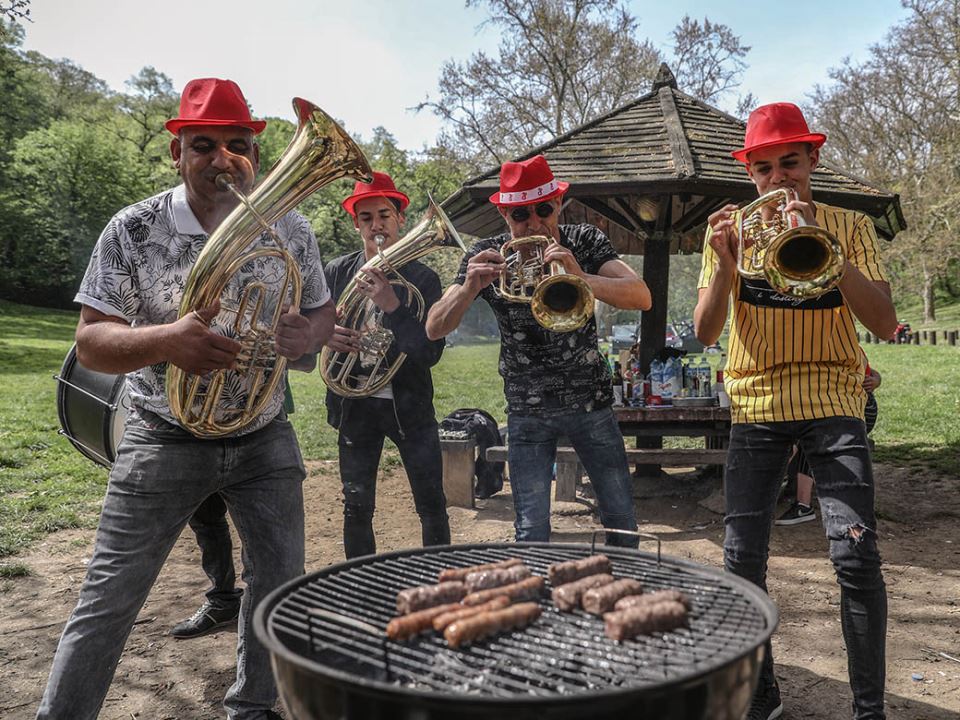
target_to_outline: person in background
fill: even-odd
[[[356,182],[353,193],[342,202],[343,209],[352,217],[363,244],[361,249],[330,261],[324,270],[335,303],[355,276],[360,293],[381,313],[383,327],[394,334],[384,362],[393,363],[401,352],[407,357],[389,383],[368,398],[344,398],[328,388],[326,400],[329,424],[338,430],[339,465],[344,497],[344,552],[348,559],[376,552],[373,524],[376,495],[376,476],[386,436],[397,445],[411,488],[420,520],[423,546],[450,544],[450,532],[442,481],[442,455],[433,401],[432,367],[440,360],[445,341],[428,339],[422,322],[442,291],[437,273],[416,260],[399,267],[398,272],[422,294],[425,316],[420,320],[407,303],[407,288],[394,284],[382,269],[365,267],[378,253],[377,237],[381,238],[383,251],[398,242],[409,198],[397,189],[389,174],[376,172],[371,184]],[[360,347],[361,332],[338,324],[326,345],[335,352],[360,353],[358,364],[366,362]]]
[[[831,557],[841,589],[840,612],[856,720],[884,720],[885,655],[887,599],[877,541],[877,523],[874,507],[874,479],[864,421],[863,355],[857,337],[855,320],[882,339],[892,337],[897,321],[872,222],[863,214],[815,202],[811,181],[826,135],[810,132],[800,109],[789,102],[758,107],[747,119],[744,147],[734,152],[761,196],[781,188],[791,188],[798,196],[785,210],[802,214],[807,224],[821,226],[837,237],[845,253],[842,274],[836,286],[815,298],[800,299],[775,291],[765,280],[744,278],[738,271],[738,207],[729,204],[709,216],[694,318],[697,337],[705,346],[715,343],[724,328],[732,302],[725,389],[731,400],[731,429],[724,486],[726,503],[724,561],[727,570],[765,589],[769,541],[782,478],[794,444],[803,450],[817,481]],[[773,720],[784,712],[774,672],[772,648],[768,641],[755,694],[747,717],[751,720]]]
[[[524,161],[503,163],[500,174],[500,190],[490,198],[506,224],[509,232],[474,243],[460,267],[458,277],[429,313],[426,327],[429,338],[442,338],[454,330],[478,295],[489,304],[498,321],[501,336],[500,369],[508,406],[508,458],[516,516],[515,533],[517,541],[547,541],[550,537],[550,491],[558,439],[565,436],[574,447],[596,492],[602,525],[607,528],[636,531],[631,479],[623,438],[612,409],[611,371],[598,347],[597,326],[593,316],[580,328],[567,332],[555,332],[541,326],[534,318],[529,304],[509,302],[493,286],[507,267],[501,248],[509,239],[541,234],[553,239],[542,256],[544,263],[561,262],[566,272],[585,280],[597,299],[619,308],[647,310],[652,304],[648,287],[617,255],[606,236],[595,225],[559,225],[559,215],[568,183],[556,180],[545,158],[540,154]],[[637,536],[609,533],[608,542],[617,545],[637,546]]]

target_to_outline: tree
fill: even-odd
[[[960,222],[960,119],[957,114],[960,86],[960,0],[904,0],[912,14],[890,31],[883,42],[871,47],[869,59],[856,66],[848,61],[831,71],[832,86],[816,88],[808,112],[831,139],[823,154],[832,161],[900,194],[911,227],[884,250],[895,291],[907,291],[920,287],[926,322],[935,320],[935,292],[960,257],[960,253],[952,231]]]
[[[19,20],[30,20],[30,10],[29,8],[30,0],[0,0],[0,19],[5,18],[12,22]],[[7,32],[2,23],[0,23],[0,36],[2,36]]]
[[[705,102],[715,103],[717,99],[739,87],[742,75],[747,66],[744,58],[751,48],[741,44],[740,40],[729,27],[712,22],[706,17],[702,24],[686,14],[672,32],[674,61],[673,70],[679,86],[683,91]]]

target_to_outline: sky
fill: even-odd
[[[167,0],[163,3],[141,0],[32,0],[24,47],[54,58],[69,58],[117,90],[147,64],[168,75],[179,91],[190,78],[215,76],[233,79],[241,86],[256,115],[295,119],[289,100],[296,95],[308,99],[342,121],[350,133],[369,140],[375,127],[384,126],[403,148],[416,151],[433,144],[441,128],[440,121],[427,111],[416,113],[411,108],[428,97],[435,98],[440,68],[446,60],[466,61],[477,50],[495,55],[500,36],[491,27],[479,28],[486,15],[482,8],[465,8],[461,0],[230,0]],[[867,58],[870,45],[881,42],[891,26],[907,16],[897,0],[809,0],[799,3],[741,0],[734,2],[628,0],[627,6],[639,20],[639,34],[669,56],[671,31],[684,15],[729,25],[751,49],[740,92],[752,92],[760,103],[782,101],[804,103],[815,86],[829,84],[829,71],[848,57],[855,63]],[[735,106],[734,95],[719,105],[730,112]]]

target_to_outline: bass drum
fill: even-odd
[[[108,374],[86,369],[77,360],[75,344],[66,356],[59,375],[54,376],[58,383],[57,396],[58,415],[61,427],[60,432],[86,457],[103,466],[110,468],[116,457],[117,448],[122,437],[129,408],[129,400],[126,390],[125,376]]]

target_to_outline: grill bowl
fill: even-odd
[[[548,564],[585,557],[595,552],[590,544],[500,543],[415,549],[354,559],[296,579],[275,590],[255,611],[254,630],[270,652],[279,690],[288,712],[296,720],[393,719],[428,720],[631,718],[650,720],[740,720],[749,706],[766,643],[778,623],[777,609],[760,589],[737,577],[705,566],[629,549],[604,546],[595,550],[610,556],[615,576],[638,578],[648,590],[679,588],[691,598],[690,627],[617,644],[604,636],[602,620],[582,612],[560,614],[547,596],[540,600],[544,615],[530,627],[498,635],[457,651],[447,647],[441,636],[431,633],[400,643],[385,640],[384,628],[395,612],[396,592],[406,587],[435,583],[440,570],[521,557],[534,573],[545,577]]]

